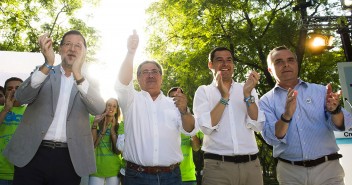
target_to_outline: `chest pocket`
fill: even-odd
[[[165,125],[167,128],[168,129],[174,130],[178,130],[179,124],[180,126],[180,121],[181,121],[179,117],[179,114],[177,113],[175,109],[166,109],[168,110],[163,110],[164,120]]]

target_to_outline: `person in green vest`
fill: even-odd
[[[120,172],[121,160],[122,160],[121,155],[116,146],[117,140],[117,132],[118,132],[121,114],[117,99],[111,98],[106,102],[106,107],[105,112],[101,115],[95,117],[91,128],[94,142],[97,171],[96,173],[90,175],[89,180],[89,185],[120,185],[120,180],[118,176],[119,170]]]
[[[15,131],[20,121],[25,110],[26,106],[21,106],[20,103],[15,100],[14,95],[16,90],[23,81],[22,79],[15,77],[11,77],[5,81],[4,88],[5,100],[5,104],[0,106],[0,185],[12,185],[13,178],[14,174],[14,166],[4,157],[2,153]]]
[[[182,180],[182,185],[197,185],[196,172],[196,168],[193,159],[193,151],[197,152],[198,151],[200,150],[201,144],[199,133],[193,136],[186,136],[185,134],[181,133],[181,148],[183,155],[183,159],[180,164],[180,168]],[[177,90],[178,88],[183,94],[183,90],[179,87],[172,87],[168,92],[168,96],[170,97],[174,97]]]
[[[117,147],[120,152],[123,153],[124,144],[125,140],[124,129],[124,123],[122,120],[119,125],[118,132]],[[122,157],[121,163],[120,170],[118,175],[120,179],[121,185],[123,185],[125,184],[124,181],[125,174],[126,162]]]

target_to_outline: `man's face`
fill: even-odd
[[[6,86],[5,89],[5,98],[9,96],[12,98],[14,98],[15,91],[16,91],[22,82],[18,81],[9,81]],[[19,106],[19,104],[16,100],[14,103],[14,106]],[[5,100],[6,102],[6,99]]]
[[[214,56],[213,61],[209,61],[208,64],[209,69],[213,72],[214,76],[216,75],[218,71],[221,71],[222,78],[224,81],[228,80],[232,80],[232,78],[234,71],[234,65],[233,58],[230,51],[224,50],[222,51],[216,51],[214,54]]]
[[[16,91],[19,86],[20,86],[21,82],[19,81],[9,81],[7,84],[5,91],[5,96],[7,97],[13,90],[13,92]]]
[[[272,63],[269,67],[268,65],[268,70],[274,77],[278,83],[282,83],[288,81],[297,80],[298,76],[298,63],[294,54],[289,50],[280,50],[273,53],[272,52],[271,59]]]
[[[162,80],[162,76],[160,73],[160,71],[156,65],[152,63],[145,63],[141,68],[141,72],[137,77],[139,84],[142,90],[149,92],[150,94],[155,93],[159,93],[161,89]]]
[[[84,45],[84,41],[82,37],[83,36],[73,34],[69,34],[71,35],[68,35],[64,38],[63,45],[60,46],[59,52],[61,56],[63,67],[72,67],[73,63],[77,60],[80,59],[82,54],[84,54],[86,49]]]

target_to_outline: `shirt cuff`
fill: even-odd
[[[77,85],[78,90],[82,93],[87,94],[88,92],[89,86],[89,82],[86,80],[85,80],[79,85]]]
[[[43,73],[39,70],[39,66],[33,73],[31,77],[31,87],[34,88],[34,89],[39,87],[44,81],[48,75],[47,75]]]
[[[263,111],[258,110],[258,116],[257,120],[252,120],[247,114],[246,118],[246,122],[247,124],[246,123],[247,128],[249,128],[257,132],[261,132],[263,130],[265,121],[265,116]]]

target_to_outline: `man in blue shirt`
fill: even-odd
[[[326,86],[305,82],[298,78],[298,64],[296,55],[283,45],[272,50],[267,57],[268,69],[276,81],[276,86],[262,97],[260,102],[260,106],[265,113],[266,118],[265,127],[262,133],[264,138],[274,149],[273,154],[279,161],[277,167],[277,178],[280,184],[319,185],[331,184],[338,185],[344,185],[344,171],[338,160],[342,156],[337,153],[339,149],[336,143],[333,131],[344,131],[351,127],[352,123],[352,118],[350,113],[343,109],[339,103],[340,93],[333,93],[330,83]]]

